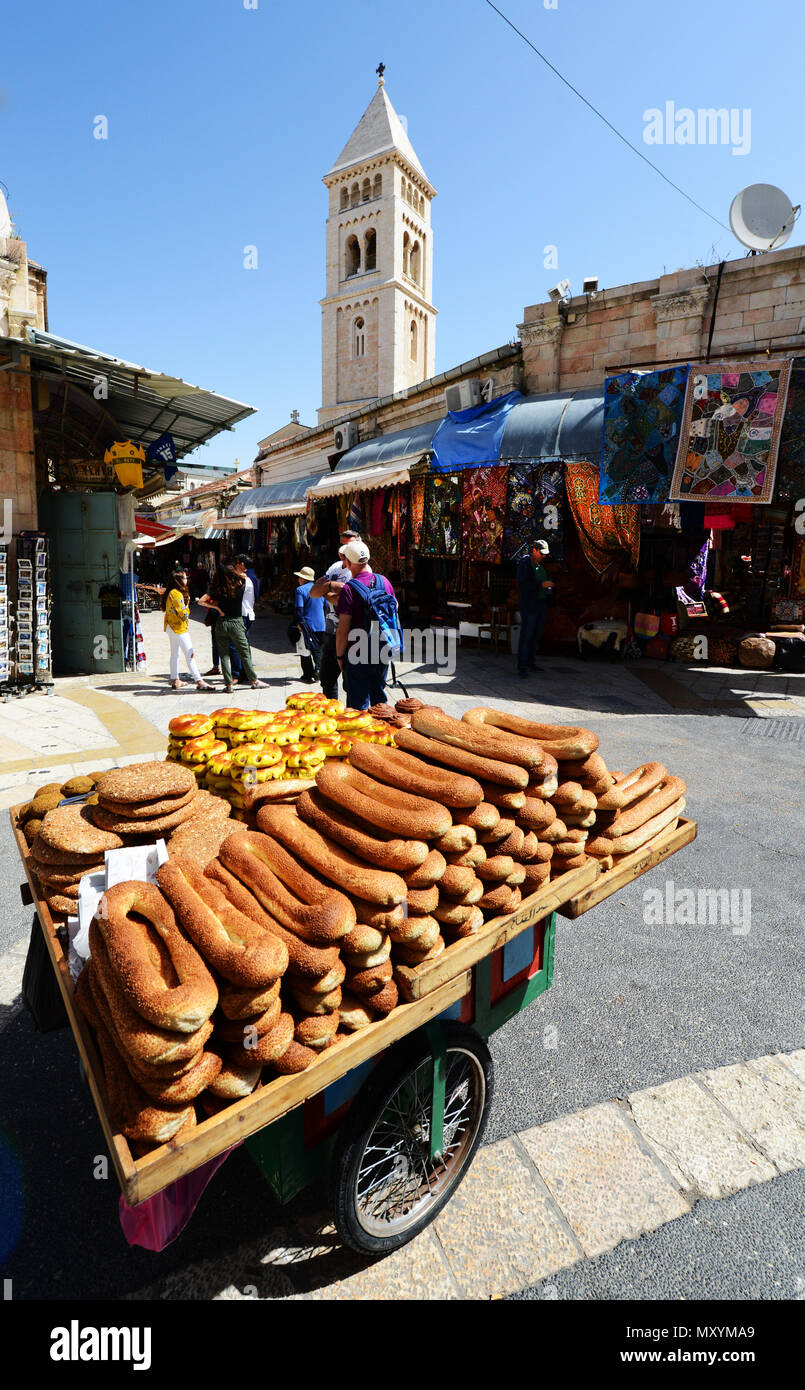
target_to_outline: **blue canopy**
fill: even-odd
[[[501,462],[520,459],[551,459],[555,458],[584,459],[596,463],[600,460],[604,413],[604,402],[602,385],[571,391],[522,397],[508,416],[499,453]]]
[[[431,467],[434,472],[449,472],[498,462],[506,423],[521,397],[520,391],[513,391],[487,403],[461,411],[449,412],[434,434],[432,445],[434,457]]]

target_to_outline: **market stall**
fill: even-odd
[[[591,730],[535,724],[484,706],[456,720],[413,699],[376,718],[311,695],[291,697],[283,712],[223,710],[173,721],[168,758],[70,781],[10,813],[30,895],[126,1203],[122,1219],[182,1177],[214,1162],[243,1139],[281,1201],[289,1199],[329,1165],[333,1214],[344,1241],[363,1252],[395,1249],[427,1225],[454,1192],[482,1137],[491,1083],[491,1063],[484,1039],[551,985],[557,908],[575,916],[694,839],[697,825],[684,817],[684,784],[657,761],[626,774],[608,769]]]

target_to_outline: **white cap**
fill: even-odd
[[[545,555],[549,554],[549,547],[546,541],[541,539],[539,539],[534,541],[533,548],[538,550]]]
[[[358,564],[367,562],[370,558],[370,553],[369,549],[363,541],[358,540],[354,540],[349,542],[341,548],[339,553],[350,563]]]

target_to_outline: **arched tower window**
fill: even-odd
[[[425,201],[424,196],[420,196],[419,203],[419,211],[421,216],[424,217],[425,213]]]
[[[403,246],[402,250],[403,264],[403,274],[410,275],[410,239],[409,234],[406,230],[403,237]]]
[[[356,180],[352,185],[350,193],[350,206],[357,206],[360,199],[359,185]]]
[[[378,198],[382,196],[382,174],[379,173],[374,176],[373,193],[374,198]]]
[[[343,185],[340,191],[340,210],[342,211],[347,209],[349,205],[349,191],[346,185]]]
[[[409,348],[409,353],[411,360],[416,361],[418,354],[418,326],[416,320],[412,319],[410,323]]]
[[[361,256],[360,245],[356,236],[352,234],[346,241],[345,273],[346,279],[361,272]]]
[[[367,232],[365,238],[365,245],[364,266],[366,271],[374,271],[377,267],[377,241],[375,229],[371,228]]]
[[[365,354],[365,323],[363,317],[358,317],[354,320],[353,329],[353,357],[363,357]]]
[[[412,246],[410,256],[410,276],[417,284],[421,284],[421,248],[420,243],[417,239]]]
[[[371,194],[371,180],[367,177],[363,180],[361,192],[361,198],[362,202],[366,202],[370,200]]]

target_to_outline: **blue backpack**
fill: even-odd
[[[353,578],[348,581],[348,585],[364,604],[366,612],[366,628],[371,634],[373,626],[376,625],[381,646],[386,648],[388,661],[402,657],[404,650],[403,634],[399,622],[397,599],[386,590],[382,582],[383,577],[373,573],[371,584],[367,586]]]

